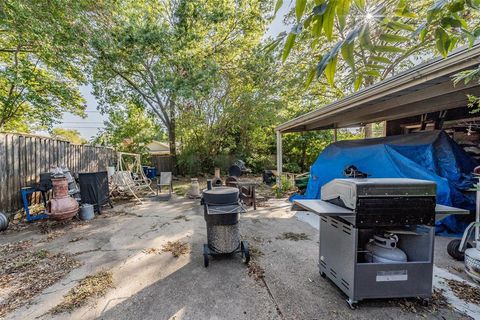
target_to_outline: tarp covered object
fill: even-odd
[[[340,141],[329,145],[319,156],[311,167],[310,176],[306,191],[303,196],[296,195],[292,198],[320,199],[320,190],[323,185],[335,178],[344,178],[344,169],[352,165],[373,178],[409,178],[429,180],[437,182],[437,203],[467,209],[473,212],[475,208],[475,197],[473,193],[465,191],[473,186],[474,180],[471,173],[477,164],[464,150],[443,131],[432,131],[370,139]],[[460,217],[450,216],[437,223],[437,232],[459,233],[464,231],[469,217]]]

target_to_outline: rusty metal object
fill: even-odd
[[[236,177],[234,176],[230,176],[226,178],[225,185],[227,186],[234,187],[238,187],[238,183],[239,179]]]
[[[66,177],[58,177],[56,178],[52,178],[53,192],[53,198],[48,203],[46,212],[51,219],[58,220],[65,220],[70,219],[78,213],[79,206],[76,200],[69,196],[68,191],[68,181]]]

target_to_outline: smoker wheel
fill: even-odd
[[[208,267],[209,263],[209,256],[210,250],[209,252],[208,244],[204,244],[203,247],[204,266],[205,268]]]
[[[241,248],[242,258],[244,258],[244,262],[247,264],[249,263],[250,259],[250,255],[249,251],[248,242],[246,241],[241,241]]]
[[[464,261],[464,252],[460,252],[459,249],[461,241],[461,239],[455,239],[451,241],[450,241],[447,247],[447,251],[449,255],[453,258],[458,261]],[[472,245],[469,243],[467,243],[467,248],[472,248]]]

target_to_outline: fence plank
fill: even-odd
[[[22,207],[20,192],[20,187],[30,186],[38,181],[40,173],[50,171],[51,166],[67,165],[72,173],[83,172],[104,171],[110,163],[116,159],[116,154],[114,150],[108,148],[84,145],[74,145],[68,142],[41,137],[17,134],[9,134],[0,133],[0,211],[13,211]]]

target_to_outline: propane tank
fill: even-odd
[[[375,263],[390,263],[407,262],[407,256],[401,249],[397,248],[398,236],[393,234],[386,233],[382,235],[374,235],[372,239],[368,242],[365,249],[371,253],[367,255],[367,261]]]
[[[6,214],[2,212],[0,212],[0,231],[3,231],[7,229],[9,224],[9,216]]]
[[[197,178],[192,178],[190,188],[188,192],[188,196],[191,198],[200,198],[200,190],[199,183]]]

